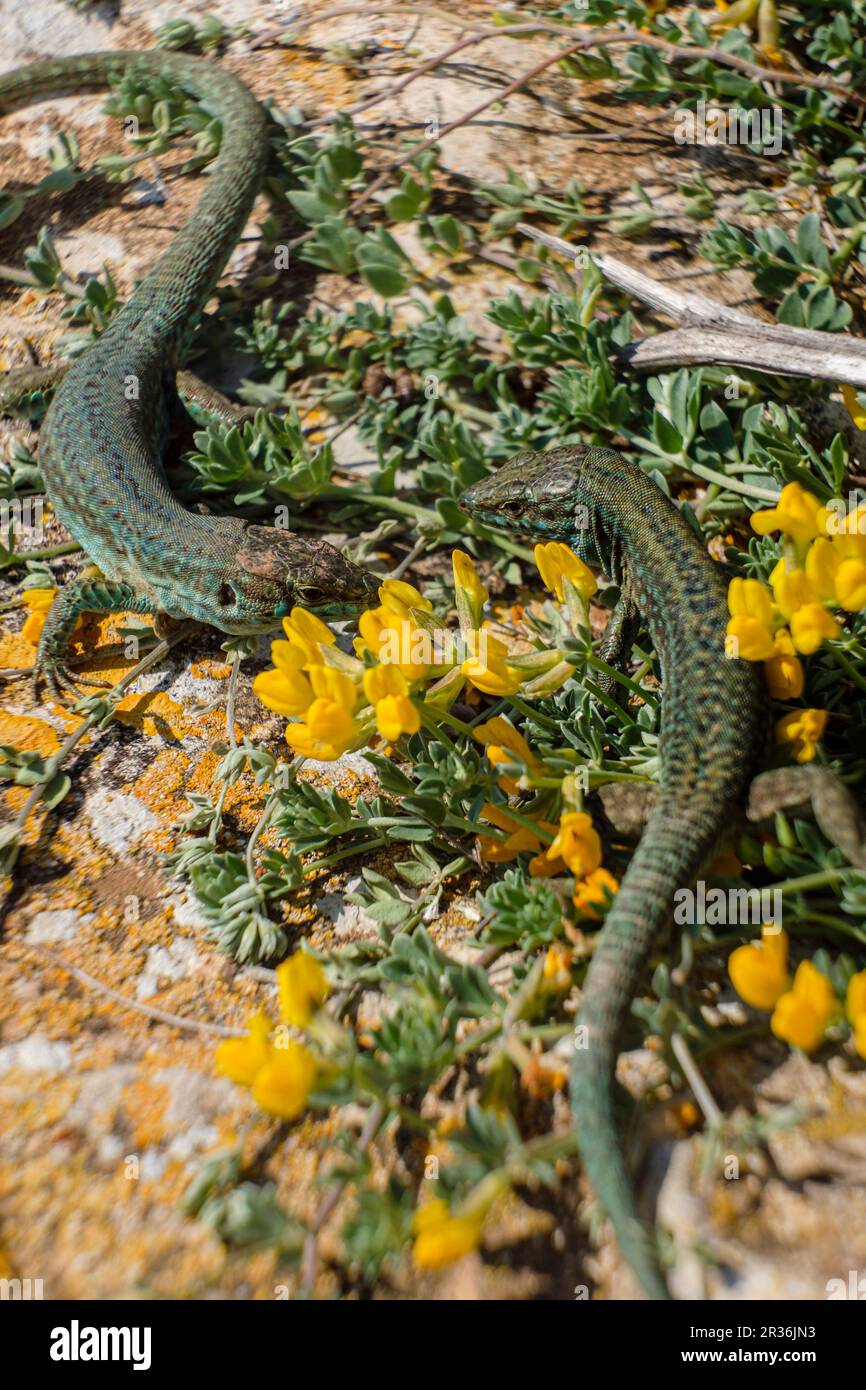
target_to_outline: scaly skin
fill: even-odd
[[[613,1089],[615,1067],[624,1023],[656,939],[671,919],[674,890],[689,886],[716,844],[751,775],[764,736],[765,700],[758,672],[748,663],[724,658],[726,599],[724,583],[695,535],[673,505],[637,466],[609,450],[577,446],[520,455],[470,489],[461,503],[468,513],[488,525],[570,545],[587,562],[604,568],[637,605],[656,647],[663,674],[660,794],[605,922],[585,982],[572,1063],[571,1100],[585,1170],[613,1225],[621,1250],[649,1298],[669,1298],[650,1237],[638,1218],[631,1184],[616,1132]]]
[[[106,577],[104,585],[75,585],[46,623],[37,662],[55,693],[59,685],[75,689],[62,659],[78,614],[96,603],[102,612],[116,607],[205,622],[231,634],[266,631],[297,602],[328,616],[343,616],[374,597],[378,582],[323,542],[306,541],[283,530],[250,525],[238,518],[197,515],[184,509],[167,486],[161,462],[167,431],[167,388],[179,364],[185,342],[248,218],[263,175],[267,151],[266,117],[241,81],[211,62],[162,51],[138,53],[120,51],[38,63],[0,77],[0,106],[48,91],[100,87],[129,70],[168,75],[206,104],[223,125],[221,150],[194,213],[103,334],[66,372],[43,423],[39,451],[40,463],[57,516]]]

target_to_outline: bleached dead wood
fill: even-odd
[[[675,289],[605,253],[589,253],[606,280],[683,326],[632,343],[622,351],[623,360],[639,370],[653,371],[662,368],[710,363],[737,366],[757,371],[832,381],[866,389],[866,340],[774,323],[764,323],[748,313],[720,304],[702,293]],[[562,239],[525,224],[518,224],[518,231],[564,256],[575,265],[578,248]]]

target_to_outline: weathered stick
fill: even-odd
[[[828,380],[866,389],[866,341],[846,334],[834,334],[762,321],[749,314],[719,303],[701,293],[679,291],[605,253],[590,253],[599,270],[611,283],[684,326],[633,343],[623,350],[623,359],[638,370],[651,371],[663,367],[704,363],[732,365],[770,373]],[[575,262],[576,247],[560,238],[520,222],[516,230]]]

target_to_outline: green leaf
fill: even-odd
[[[821,222],[816,212],[810,212],[800,221],[797,231],[797,245],[803,264],[812,266],[825,271],[830,271],[830,262],[828,253],[821,236]]]
[[[657,409],[653,412],[652,429],[652,436],[662,453],[671,456],[677,456],[682,452],[683,442],[679,432],[673,424]]]
[[[51,810],[62,801],[71,789],[71,780],[67,774],[57,772],[42,789],[41,799]]]
[[[288,193],[288,200],[306,223],[315,225],[327,222],[340,207],[340,202],[337,198],[320,191],[315,193],[307,190],[297,190]]]

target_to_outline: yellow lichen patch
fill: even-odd
[[[214,753],[206,750],[197,760],[191,772],[187,788],[191,791],[207,794],[213,787],[213,779],[219,760]]]
[[[191,760],[182,750],[170,748],[162,751],[146,769],[139,778],[125,789],[138,797],[149,809],[158,814],[173,814],[178,797],[174,794],[183,787],[184,779]]]
[[[231,665],[209,658],[205,658],[190,665],[189,669],[190,673],[194,678],[201,679],[209,678],[219,680],[227,680],[231,672]]]
[[[119,722],[138,729],[148,736],[160,735],[180,738],[189,731],[188,716],[182,705],[172,699],[164,692],[134,693],[124,697],[118,704],[116,716]]]
[[[264,788],[255,786],[253,778],[248,774],[241,777],[228,788],[223,808],[236,817],[242,829],[248,831],[252,829],[260,814],[265,795]],[[213,781],[218,759],[213,753],[205,753],[192,770],[187,785],[187,791],[213,796],[220,786]]]
[[[34,751],[47,758],[57,751],[59,745],[57,735],[49,724],[39,719],[11,714],[5,711],[0,713],[0,743],[22,750]],[[17,812],[22,808],[31,793],[31,787],[2,784],[9,811]],[[38,837],[38,825],[32,819],[25,832],[25,841],[30,841]]]
[[[0,638],[0,667],[11,669],[25,669],[33,666],[34,654],[35,650],[33,645],[24,639],[20,632],[16,633],[4,632]]]
[[[160,1144],[166,1136],[165,1115],[170,1098],[167,1086],[142,1077],[124,1086],[122,1094],[122,1103],[124,1111],[133,1128],[132,1139],[137,1148]]]
[[[132,627],[150,626],[150,619],[146,616],[118,612],[100,617],[94,613],[84,615],[76,632],[72,650],[80,660],[79,670],[86,674],[113,684],[122,678],[138,660],[139,656],[127,655],[117,646],[129,641],[120,630]]]
[[[5,711],[0,711],[0,743],[37,752],[44,757],[50,756],[57,751],[59,744],[56,732],[47,722],[37,718],[15,715]]]

